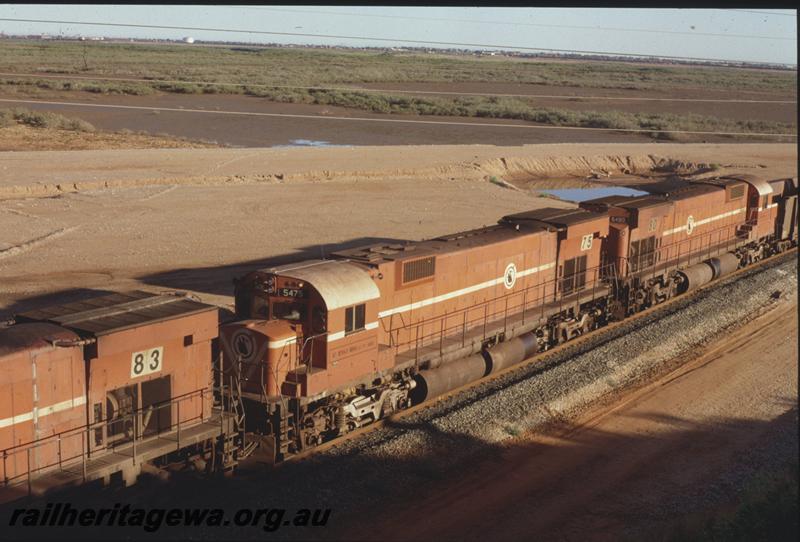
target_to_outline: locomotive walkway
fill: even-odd
[[[76,460],[71,460],[59,468],[40,474],[23,475],[21,480],[15,484],[0,488],[0,504],[14,500],[27,495],[40,496],[52,491],[102,479],[104,484],[109,483],[112,476],[120,472],[123,482],[127,485],[132,485],[141,471],[144,463],[165,455],[204,441],[214,439],[224,434],[233,434],[235,430],[235,414],[215,409],[206,421],[187,427],[180,427],[176,425],[173,429],[150,436],[123,443],[102,454],[89,457],[84,455]]]

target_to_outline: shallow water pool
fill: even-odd
[[[351,145],[333,144],[327,141],[318,140],[300,139],[294,139],[290,140],[289,144],[283,145],[276,145],[272,148],[300,147],[346,147]]]

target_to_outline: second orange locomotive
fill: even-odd
[[[240,382],[248,428],[260,435],[262,449],[279,459],[499,370],[615,319],[619,319],[696,287],[794,243],[797,187],[794,180],[765,181],[742,176],[695,183],[672,181],[644,187],[650,194],[638,197],[611,197],[584,202],[579,209],[542,209],[503,217],[496,225],[422,241],[375,245],[332,253],[329,259],[308,261],[254,271],[236,282],[236,321],[220,328],[225,371]]]

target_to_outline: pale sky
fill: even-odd
[[[19,5],[0,4],[0,18],[11,18],[179,26],[402,39],[501,45],[505,48],[526,47],[711,58],[793,64],[797,63],[796,10],[732,9],[530,8],[304,6],[150,6]],[[36,34],[175,39],[191,36],[198,40],[365,46],[392,46],[393,42],[200,31],[169,30],[0,21],[0,32],[7,34]],[[425,46],[397,42],[396,45]]]

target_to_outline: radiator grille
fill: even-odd
[[[745,185],[736,185],[738,186],[731,187],[729,193],[729,201],[741,198],[744,194],[745,190]]]
[[[403,264],[403,283],[407,283],[433,276],[435,273],[435,257],[428,257],[406,262]]]

